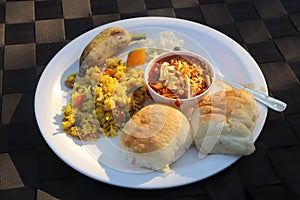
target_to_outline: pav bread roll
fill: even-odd
[[[120,137],[120,144],[123,149],[125,149],[125,155],[128,160],[137,166],[165,172],[169,171],[169,165],[183,155],[190,146],[193,141],[190,124],[186,117],[178,110],[169,106],[158,104],[152,104],[143,108],[132,117],[126,124],[122,130],[122,133]]]
[[[230,89],[232,90],[220,91],[215,93],[202,99],[199,103],[199,108],[200,112],[198,124],[199,124],[194,140],[195,145],[202,155],[213,154],[249,155],[253,153],[255,149],[253,138],[253,131],[257,119],[259,115],[259,110],[256,102],[254,99],[252,94],[244,90]]]

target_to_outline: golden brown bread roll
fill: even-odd
[[[231,89],[224,91],[219,91],[202,99],[199,103],[199,115],[193,115],[199,117],[197,131],[194,140],[195,145],[203,155],[210,154],[221,154],[244,155],[249,155],[255,151],[252,132],[259,114],[258,107],[254,99],[252,94],[244,90],[239,90]]]
[[[138,166],[161,171],[170,169],[167,167],[182,155],[190,146],[193,140],[192,138],[190,124],[184,115],[178,110],[169,106],[157,104],[153,104],[145,107],[133,116],[127,123],[122,131],[120,138],[120,145],[126,150],[125,153],[127,159],[134,164]]]

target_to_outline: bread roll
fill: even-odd
[[[134,164],[138,166],[160,171],[169,171],[169,165],[183,155],[185,151],[189,148],[193,140],[192,137],[190,125],[186,117],[178,110],[169,106],[157,104],[153,104],[145,107],[133,116],[127,123],[123,129],[120,138],[120,146],[125,149],[125,154],[127,159]]]
[[[206,97],[199,102],[199,107],[200,113],[198,123],[198,128],[194,140],[195,145],[203,155],[210,154],[220,154],[243,155],[248,155],[254,152],[255,148],[252,133],[257,119],[259,115],[258,107],[254,99],[252,94],[244,90],[240,90],[230,89],[232,90],[220,91]]]

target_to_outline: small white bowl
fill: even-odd
[[[148,64],[145,70],[144,76],[144,80],[148,89],[149,92],[153,100],[158,103],[162,103],[179,109],[184,112],[185,112],[185,110],[196,105],[202,97],[210,91],[215,81],[215,72],[213,67],[212,64],[202,57],[194,53],[186,51],[170,51],[172,52],[167,52],[160,55],[151,60]],[[163,60],[168,60],[172,58],[183,58],[189,60],[189,59],[193,59],[192,63],[198,62],[205,63],[206,67],[210,70],[211,83],[205,91],[197,95],[190,98],[178,99],[169,98],[161,95],[156,92],[149,84],[149,79],[151,71],[155,64],[156,63]]]

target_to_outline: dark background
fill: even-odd
[[[183,200],[236,199],[240,200],[289,199],[300,199],[300,147],[299,143],[300,131],[300,90],[299,86],[300,70],[300,0],[135,0],[47,0],[25,1],[2,1],[0,5],[0,95],[1,122],[0,135],[0,199],[125,199],[166,199]],[[42,138],[34,117],[34,93],[40,75],[51,58],[72,39],[93,28],[112,21],[141,16],[165,16],[186,19],[210,26],[226,34],[245,48],[256,60],[265,76],[271,95],[286,101],[289,105],[282,114],[270,110],[263,131],[255,144],[257,149],[253,155],[242,158],[225,170],[205,180],[181,187],[159,190],[134,190],[108,185],[91,179],[72,169],[57,157]]]

